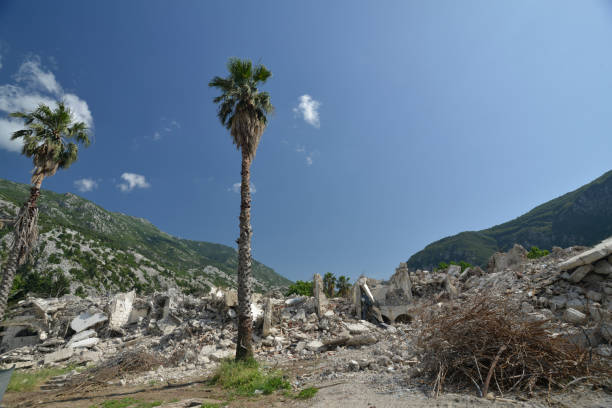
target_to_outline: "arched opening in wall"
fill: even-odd
[[[383,315],[382,314],[383,322],[386,324],[391,324],[391,322],[389,318],[387,316]]]
[[[14,337],[25,337],[34,336],[38,335],[38,333],[32,329],[28,327],[21,330],[14,335]]]
[[[395,320],[395,323],[408,324],[412,323],[412,319],[413,320],[411,316],[407,314],[401,314],[397,316]]]

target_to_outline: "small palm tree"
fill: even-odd
[[[273,107],[268,93],[259,91],[257,85],[265,83],[272,73],[263,65],[254,66],[250,60],[243,60],[236,58],[230,58],[227,65],[229,75],[225,78],[216,76],[209,83],[210,87],[218,88],[222,93],[212,101],[218,104],[218,117],[222,123],[230,132],[233,142],[242,154],[241,187],[240,235],[238,242],[238,269],[237,273],[238,287],[238,333],[236,353],[236,361],[244,360],[253,357],[252,340],[251,289],[251,266],[252,262],[251,249],[252,228],[250,222],[251,195],[250,190],[250,167],[254,158],[259,142],[267,124],[267,116],[273,112]]]
[[[326,272],[324,276],[323,281],[325,289],[325,291],[328,297],[333,297],[334,293],[334,289],[336,281],[336,277],[330,272]]]
[[[349,282],[351,278],[341,275],[338,279],[338,295],[341,297],[348,297],[349,291],[351,286]]]
[[[37,226],[38,214],[37,201],[40,195],[40,188],[44,179],[55,174],[58,169],[67,169],[78,157],[78,146],[72,140],[82,144],[86,147],[90,144],[86,125],[82,122],[74,122],[70,111],[63,102],[57,102],[57,108],[53,110],[44,104],[39,105],[34,111],[28,113],[20,112],[13,113],[9,116],[23,119],[25,123],[25,128],[14,132],[11,139],[22,139],[23,143],[22,154],[32,158],[34,166],[33,173],[31,180],[32,185],[29,198],[21,208],[14,223],[13,240],[11,251],[3,272],[0,288],[0,319],[4,316],[8,298],[18,266],[25,261],[37,238]]]

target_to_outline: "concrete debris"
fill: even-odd
[[[97,335],[96,331],[92,329],[90,329],[75,334],[72,337],[68,342],[68,346],[69,345],[73,343],[93,337]]]
[[[557,333],[592,348],[598,355],[612,355],[612,278],[608,247],[599,245],[594,253],[582,248],[555,249],[549,256],[529,260],[521,246],[515,246],[507,253],[493,254],[487,274],[478,266],[466,268],[454,265],[445,270],[411,270],[402,262],[388,281],[361,276],[350,291],[350,299],[325,297],[321,275],[313,277],[313,296],[294,296],[286,299],[280,294],[254,295],[251,302],[254,319],[254,348],[257,358],[273,364],[311,359],[323,362],[326,368],[320,370],[320,378],[333,379],[366,371],[405,378],[414,374],[420,357],[413,341],[420,321],[428,316],[422,313],[436,314],[441,305],[481,293],[500,293],[516,301],[527,321],[550,321],[564,328]],[[213,288],[207,296],[196,297],[172,291],[143,296],[131,292],[84,299],[69,295],[56,299],[27,298],[11,308],[1,324],[0,366],[26,368],[60,365],[74,365],[95,362],[99,364],[121,353],[141,349],[158,355],[173,363],[125,381],[132,383],[158,382],[209,372],[223,359],[235,355],[237,331],[237,295],[236,291]]]
[[[317,315],[321,317],[325,311],[325,307],[327,304],[327,298],[324,292],[323,280],[320,274],[316,273],[313,277],[313,290],[315,301],[315,306]]]
[[[81,314],[77,317],[72,320],[70,327],[77,333],[87,329],[96,325],[96,324],[104,322],[108,320],[108,318],[105,314],[101,313],[90,314],[89,311]]]
[[[120,330],[129,320],[131,313],[136,292],[132,291],[127,293],[121,293],[114,296],[109,305],[109,328],[112,330]]]
[[[263,319],[262,336],[265,337],[270,336],[272,327],[273,308],[271,299],[267,298],[265,302],[264,309]]]
[[[100,340],[99,338],[93,337],[92,338],[88,338],[68,344],[68,347],[75,348],[91,348],[97,344]]]

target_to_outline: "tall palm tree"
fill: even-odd
[[[349,282],[351,277],[347,277],[343,275],[341,275],[338,279],[338,295],[341,297],[347,297],[349,293],[350,287],[351,286]]]
[[[323,281],[326,294],[329,298],[330,298],[334,296],[334,289],[336,281],[336,277],[330,272],[328,272],[324,274]]]
[[[22,139],[23,143],[22,154],[32,158],[34,166],[29,199],[22,206],[14,223],[13,240],[12,247],[4,269],[0,286],[0,319],[4,316],[8,298],[18,266],[25,261],[38,236],[37,229],[38,212],[37,201],[40,195],[40,188],[44,179],[55,174],[58,169],[67,169],[78,157],[78,145],[70,140],[83,144],[86,148],[90,143],[87,127],[84,122],[74,122],[70,111],[61,100],[54,110],[43,104],[39,105],[34,111],[28,113],[20,112],[13,113],[9,116],[23,119],[25,127],[13,133],[11,140]]]
[[[229,75],[224,78],[216,76],[208,83],[210,87],[218,88],[222,93],[212,101],[218,104],[218,117],[222,123],[230,132],[233,142],[242,154],[241,185],[240,234],[238,241],[238,269],[237,273],[238,285],[238,333],[236,353],[236,361],[245,360],[253,356],[252,341],[251,289],[251,242],[252,232],[250,221],[251,196],[250,191],[250,167],[255,155],[259,142],[267,124],[267,115],[271,114],[274,109],[271,102],[269,93],[257,90],[258,85],[265,83],[272,73],[263,65],[253,66],[252,62],[246,59],[230,58],[227,64]]]

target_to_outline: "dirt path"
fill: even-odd
[[[363,383],[352,382],[328,387],[322,388],[312,400],[296,403],[292,406],[303,408],[408,408],[477,408],[481,407],[510,408],[543,408],[548,407],[571,408],[605,408],[612,407],[612,395],[601,392],[597,392],[590,390],[579,390],[569,393],[553,395],[548,403],[542,400],[519,401],[509,400],[488,401],[478,397],[462,394],[445,394],[435,399],[430,398],[416,391],[409,391],[401,393],[385,394],[378,393],[368,385]]]

